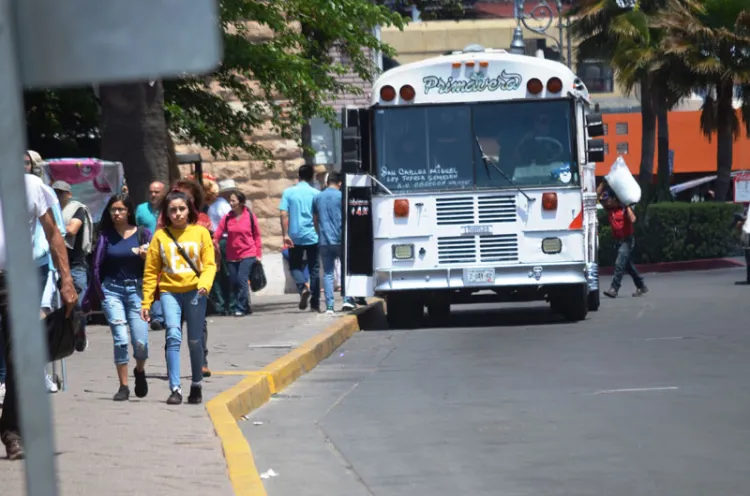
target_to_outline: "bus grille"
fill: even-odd
[[[438,260],[439,264],[455,264],[476,263],[476,237],[462,237],[442,237],[438,238]]]
[[[436,200],[437,224],[442,225],[474,224],[475,220],[474,205],[474,197],[468,197],[452,198],[439,198]]]
[[[478,205],[479,223],[494,223],[515,222],[517,214],[516,211],[516,200],[514,196],[487,196],[478,198]]]
[[[515,196],[500,196],[458,197],[436,198],[437,225],[459,225],[515,222],[517,217]]]
[[[479,237],[480,257],[480,262],[514,262],[518,260],[518,240],[516,234],[500,234],[502,235],[486,236]]]

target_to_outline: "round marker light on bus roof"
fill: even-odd
[[[530,93],[535,95],[541,93],[544,87],[543,83],[538,78],[531,78],[527,83],[527,91]]]
[[[560,78],[554,77],[548,80],[547,84],[547,88],[548,92],[553,93],[557,93],[562,92],[563,84]]]
[[[393,101],[396,97],[396,90],[392,86],[386,85],[381,88],[380,92],[380,96],[382,100],[387,101]]]
[[[399,92],[400,96],[403,100],[410,101],[414,99],[415,97],[415,89],[410,85],[405,85],[401,87]]]

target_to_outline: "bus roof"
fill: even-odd
[[[479,51],[475,48],[399,66],[384,73],[374,82],[371,105],[402,106],[418,104],[452,103],[554,98],[573,96],[590,103],[589,93],[582,81],[565,64],[539,57],[512,54],[502,50],[483,49]],[[553,92],[554,85],[547,85],[552,78],[558,78],[562,84],[559,91]],[[535,84],[539,90],[539,81],[542,87],[537,94],[531,92]],[[538,82],[530,83],[535,78]]]

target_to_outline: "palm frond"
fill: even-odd
[[[750,84],[743,84],[741,88],[741,96],[742,100],[741,109],[741,117],[744,124],[746,137],[750,138]]]
[[[701,132],[708,140],[711,144],[713,134],[717,129],[717,107],[716,100],[710,95],[705,98],[703,105],[701,106],[700,125]]]

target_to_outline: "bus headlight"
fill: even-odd
[[[546,254],[556,254],[561,252],[562,247],[562,243],[560,238],[544,238],[542,241],[542,251]]]
[[[414,259],[414,244],[399,244],[397,245],[393,245],[392,250],[394,260],[410,260]]]

